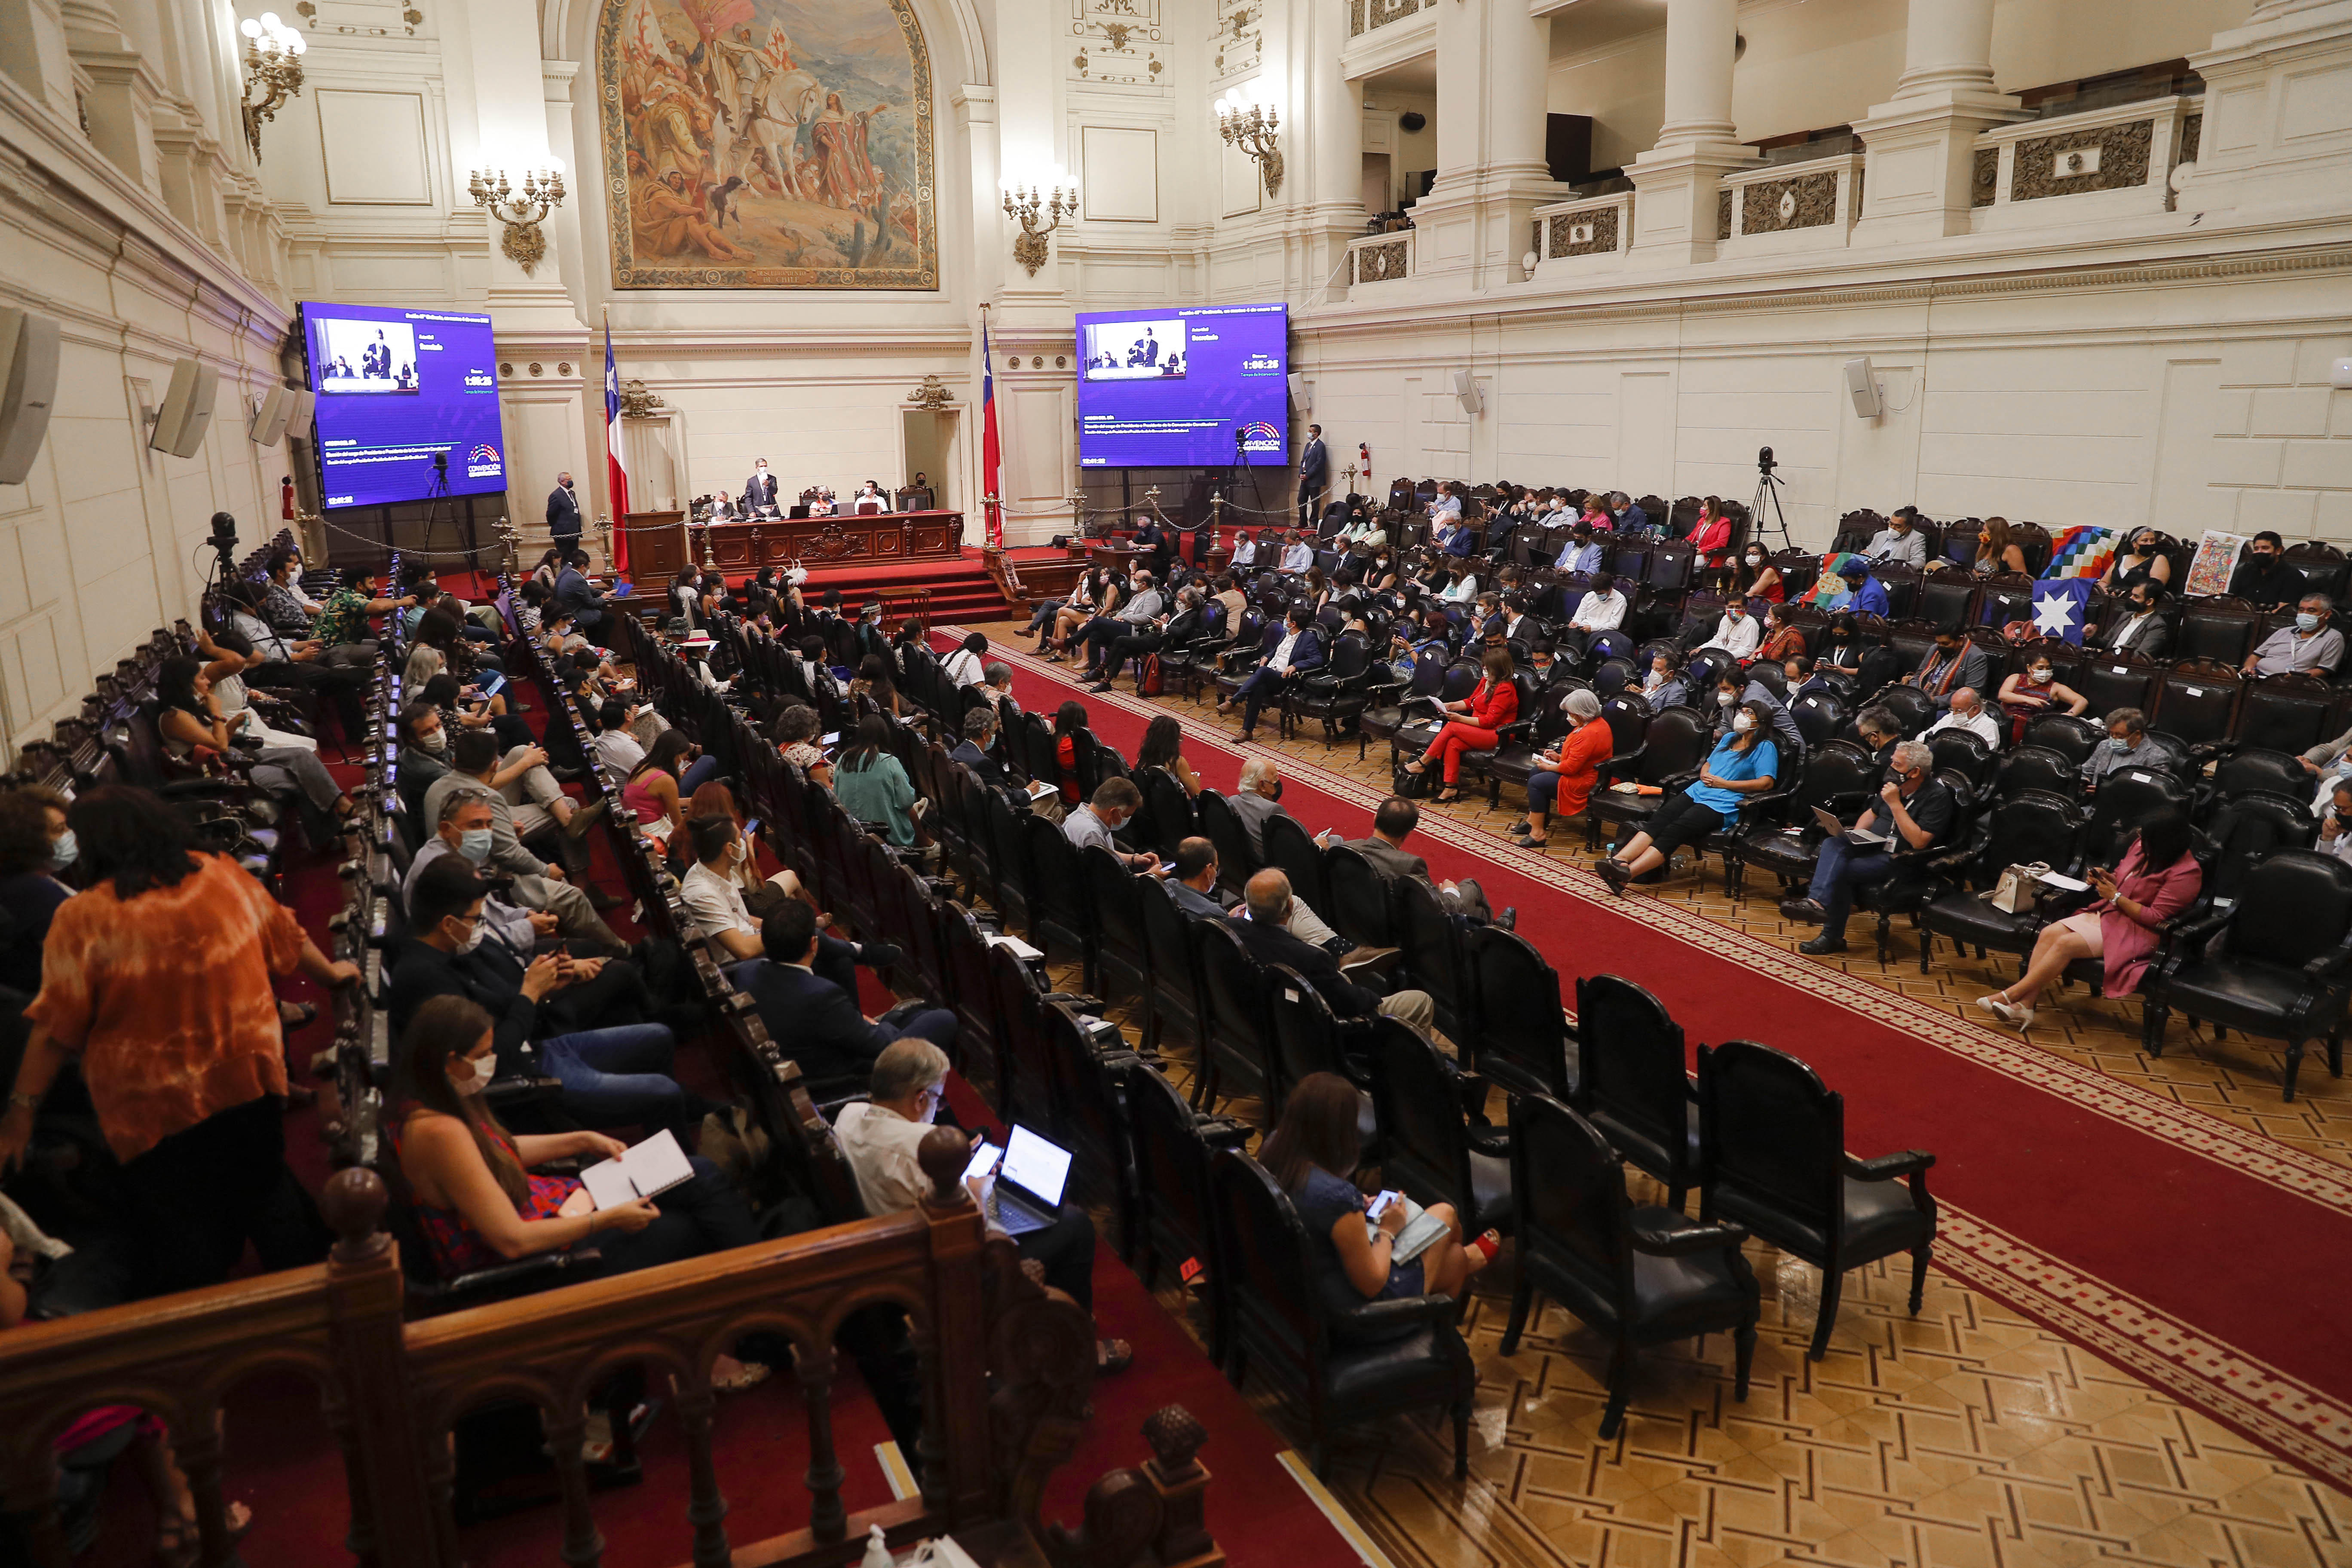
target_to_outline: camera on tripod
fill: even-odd
[[[432,458],[432,463],[437,476],[446,479],[448,464],[448,455],[446,450],[434,452]]]
[[[1777,466],[1772,447],[1765,446],[1759,448],[1758,458],[1758,467],[1760,474],[1770,476]]]

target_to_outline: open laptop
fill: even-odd
[[[1071,1153],[1018,1124],[1013,1126],[993,1190],[996,1223],[1008,1234],[1017,1236],[1050,1226],[1056,1222],[1073,1158]]]
[[[1827,835],[1843,837],[1849,843],[1857,847],[1871,847],[1887,844],[1890,840],[1885,835],[1856,828],[1848,828],[1832,814],[1822,807],[1816,805],[1812,810],[1816,820]]]

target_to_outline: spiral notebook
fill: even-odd
[[[581,1182],[599,1209],[614,1207],[642,1198],[651,1198],[692,1180],[695,1172],[671,1130],[666,1129],[615,1157],[586,1168],[581,1173]]]

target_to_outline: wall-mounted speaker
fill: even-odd
[[[293,389],[287,426],[287,435],[292,439],[309,444],[312,438],[315,394],[307,388]]]
[[[295,394],[282,384],[274,384],[266,389],[257,401],[249,424],[249,432],[253,442],[265,447],[277,446],[285,434]]]
[[[1847,387],[1857,417],[1870,419],[1877,417],[1884,407],[1870,359],[1865,356],[1844,362],[1843,370]]]
[[[1457,396],[1466,413],[1476,415],[1483,410],[1483,396],[1472,373],[1466,370],[1454,372],[1453,377]]]
[[[1291,402],[1300,412],[1311,412],[1313,406],[1311,387],[1302,374],[1291,373],[1287,378]]]
[[[170,385],[149,440],[149,447],[183,458],[193,457],[201,449],[213,416],[217,389],[217,374],[194,359],[176,359]]]
[[[1398,121],[1400,129],[1408,133],[1416,133],[1423,129],[1427,123],[1426,118],[1416,110],[1405,110],[1400,116]]]
[[[54,402],[58,365],[58,325],[55,320],[14,308],[0,307],[0,484],[23,484],[46,435]]]

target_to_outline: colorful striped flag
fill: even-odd
[[[1001,445],[997,409],[993,395],[992,371],[985,319],[982,323],[982,481],[984,496],[987,543],[993,548],[1003,549],[1003,534],[999,492]]]
[[[607,419],[606,424],[609,502],[614,519],[614,570],[624,573],[627,567],[628,479],[624,452],[620,394],[608,317],[605,325],[604,394]]]

